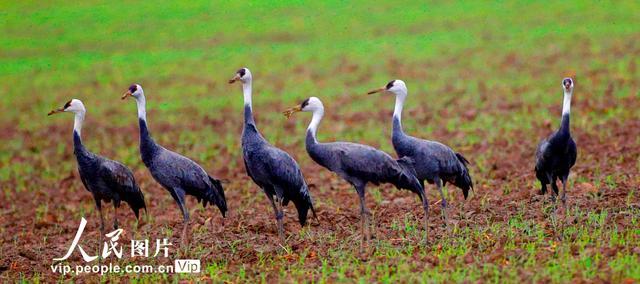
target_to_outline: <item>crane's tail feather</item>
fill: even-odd
[[[465,167],[466,168],[470,163],[463,155],[459,153],[455,153],[455,154],[458,159]]]
[[[207,200],[210,203],[215,204],[219,209],[223,217],[226,217],[226,213],[228,209],[227,207],[224,189],[220,180],[213,178],[209,175],[209,179],[212,185],[212,190],[209,191],[207,196],[204,199],[203,203],[206,207]]]
[[[306,223],[308,215],[308,211],[311,210],[314,216],[316,216],[315,210],[313,206],[313,201],[311,196],[309,193],[306,183],[301,189],[295,199],[290,200],[295,204],[298,214],[299,224],[303,227]]]
[[[127,202],[134,213],[136,217],[136,219],[139,219],[139,210],[144,208],[146,212],[146,205],[144,200],[144,196],[142,192],[136,184],[135,183],[133,189],[134,191],[130,193],[132,194],[127,194],[124,199],[125,202]]]
[[[467,198],[470,190],[473,191],[473,182],[471,177],[469,173],[468,165],[470,164],[468,160],[460,153],[455,153],[457,158],[463,167],[463,171],[456,176],[454,181],[454,185],[462,189],[465,200]]]
[[[417,174],[414,167],[414,161],[408,157],[404,157],[397,160],[397,161],[401,168],[402,172],[398,178],[396,185],[396,187],[410,190],[418,195],[422,201],[424,190],[420,182],[417,178]]]

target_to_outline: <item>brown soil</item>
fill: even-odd
[[[79,180],[75,167],[64,178],[52,183],[39,170],[4,183],[3,188],[28,188],[11,196],[3,195],[0,206],[1,239],[0,279],[39,274],[54,277],[49,266],[52,258],[63,255],[77,228],[81,211],[89,222],[84,234],[83,245],[96,248],[98,236],[98,218],[91,195],[84,188]],[[459,191],[450,187],[450,223],[455,226],[485,226],[497,222],[507,222],[514,214],[523,214],[524,218],[535,220],[552,231],[552,225],[541,209],[548,204],[548,198],[538,195],[533,170],[536,143],[552,131],[556,123],[544,122],[534,127],[535,133],[511,131],[495,142],[470,145],[463,153],[473,162],[474,155],[485,155],[490,169],[483,176],[472,165],[472,174],[477,182],[475,191],[469,200],[464,201]],[[212,175],[228,180],[226,194],[230,211],[221,228],[222,219],[216,209],[196,210],[195,200],[190,198],[187,202],[192,218],[192,244],[205,248],[208,253],[199,258],[205,263],[226,260],[231,270],[258,262],[261,254],[275,254],[279,249],[273,212],[265,197],[246,175],[240,155],[220,146],[221,155],[235,163],[206,167]],[[598,211],[605,208],[613,212],[609,217],[619,226],[625,226],[628,221],[615,213],[631,206],[640,207],[638,193],[628,202],[628,193],[639,188],[638,166],[640,127],[640,119],[631,119],[624,121],[610,120],[591,131],[572,130],[579,147],[579,157],[571,178],[580,177],[587,182],[574,182],[569,191],[569,204],[588,211]],[[295,255],[308,250],[312,252],[305,260],[310,267],[321,266],[320,256],[325,256],[333,243],[312,238],[325,232],[333,232],[339,240],[359,240],[358,200],[353,189],[334,175],[309,161],[303,147],[296,145],[281,146],[295,157],[306,160],[301,165],[316,201],[319,221],[311,220],[312,237],[301,237],[296,233],[300,230],[293,205],[286,208],[285,227],[292,250],[288,257],[295,261]],[[167,192],[154,182],[145,168],[139,164],[134,167],[137,180],[145,194],[150,220],[143,216],[135,237],[162,238],[166,228],[173,228],[172,242],[179,245],[181,218],[178,208]],[[36,147],[44,141],[70,141],[69,127],[50,126],[31,133],[12,128],[2,132],[3,138],[24,137],[24,150],[18,153],[8,162],[29,164],[40,170],[72,162],[74,158],[69,146],[60,154],[55,147]],[[390,227],[394,221],[401,222],[406,217],[423,216],[416,195],[387,186],[381,186],[383,201],[377,204],[369,194],[368,207],[374,212],[377,225],[377,237],[392,240],[400,245],[405,239]],[[121,128],[110,127],[89,116],[88,125],[97,125],[90,138],[98,140],[114,135],[122,145],[137,145],[137,127],[133,125]],[[432,186],[428,186],[431,209],[429,220],[431,239],[446,238],[449,233],[441,226],[439,196]],[[499,248],[490,245],[488,249],[474,251],[468,262],[499,262],[505,259]],[[217,132],[238,131],[238,117],[232,123],[207,118],[203,122]],[[120,222],[127,232],[133,225],[133,215],[125,204],[120,211]],[[603,110],[608,106],[591,101],[581,101],[576,106],[585,112]],[[438,130],[433,134],[440,142],[463,138],[456,133]],[[603,180],[611,174],[617,182],[617,190],[610,190],[603,184],[597,186],[594,180]],[[178,132],[167,125],[156,124],[151,127],[157,132]],[[638,109],[640,104],[635,97],[623,101],[629,108]],[[101,147],[100,154],[112,157],[116,149]],[[108,226],[112,221],[113,209],[107,205],[105,211]],[[234,241],[248,242],[254,246],[230,246]],[[134,236],[125,233],[121,242],[126,244]],[[501,105],[496,113],[505,110],[519,106]],[[476,114],[468,112],[463,119],[473,119]],[[83,262],[75,253],[71,263]],[[427,259],[434,266],[439,259],[432,257]],[[340,120],[330,114],[326,120]],[[48,204],[46,211],[41,210],[43,204]],[[353,120],[368,119],[353,116]],[[388,118],[385,111],[380,119]],[[278,277],[275,272],[268,277]]]

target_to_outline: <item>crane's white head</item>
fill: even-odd
[[[572,92],[574,87],[574,83],[572,78],[571,78],[568,77],[563,79],[562,84],[564,92],[568,92],[566,93]]]
[[[52,115],[57,113],[66,112],[70,112],[74,113],[81,114],[85,113],[86,111],[84,104],[80,100],[76,99],[71,99],[73,100],[68,101],[63,107],[56,109],[53,110],[48,113],[48,115]]]
[[[290,108],[284,111],[283,114],[288,118],[290,118],[294,113],[299,112],[312,112],[314,113],[318,112],[322,112],[324,111],[324,107],[322,102],[319,98],[315,97],[310,97],[302,102],[300,105]]]
[[[390,92],[394,94],[395,95],[407,95],[407,88],[405,82],[401,80],[397,79],[391,81],[384,86],[374,90],[369,91],[367,94],[369,94],[369,95],[381,92]]]
[[[132,84],[123,95],[121,98],[123,100],[130,96],[136,99],[141,98],[139,97],[144,96],[144,92],[142,88],[139,84]]]
[[[325,109],[322,102],[319,98],[315,97],[310,97],[302,102],[300,106],[302,112],[312,112]]]
[[[236,73],[233,78],[229,80],[229,84],[232,84],[236,82],[236,81],[240,81],[244,84],[245,83],[251,82],[252,78],[252,75],[249,69],[245,67],[240,69],[236,72]]]

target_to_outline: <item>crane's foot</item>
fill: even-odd
[[[360,252],[362,253],[364,250],[365,242],[364,225],[364,219],[361,219],[361,226],[360,243]]]
[[[283,223],[284,213],[281,208],[283,207],[279,207],[279,209],[277,213],[276,212],[277,227],[279,239],[279,240],[284,246],[285,242],[284,227]]]
[[[188,222],[185,222],[183,226],[183,229],[181,235],[181,246],[183,247],[187,245],[189,241],[188,239],[187,230],[188,226]]]
[[[283,228],[279,225],[278,228],[278,232],[279,240],[283,245],[285,242],[285,237]]]
[[[423,231],[424,229],[423,236],[423,240],[426,246],[429,242],[428,234],[429,236],[428,232],[429,228],[428,227],[428,221],[426,217],[426,215],[424,221],[424,226]]]
[[[372,238],[371,233],[372,222],[371,219],[371,214],[368,210],[364,212],[365,222],[365,231],[366,241],[369,242],[370,242]]]
[[[365,252],[365,249],[368,245],[368,230],[367,226],[368,223],[365,211],[361,211],[361,220],[360,224],[361,228],[361,239],[360,252],[363,253]]]
[[[446,206],[443,206],[441,210],[442,210],[442,215],[441,217],[443,221],[443,225],[442,226],[443,228],[447,228],[448,227],[448,223],[449,217],[448,219],[448,214]]]

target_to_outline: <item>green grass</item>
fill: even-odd
[[[631,66],[640,65],[638,54],[640,6],[636,1],[609,2],[559,1],[543,3],[532,1],[474,1],[427,3],[408,1],[371,2],[313,1],[250,2],[246,1],[134,2],[60,2],[5,1],[0,4],[0,124],[16,132],[0,144],[0,183],[6,200],[24,192],[33,193],[66,177],[76,166],[71,160],[58,162],[72,145],[67,141],[23,141],[27,133],[45,139],[43,132],[53,126],[71,131],[71,117],[46,118],[45,113],[72,98],[82,99],[88,108],[86,146],[140,170],[136,138],[117,131],[135,126],[135,104],[118,98],[133,81],[142,85],[148,98],[150,127],[169,126],[167,131],[153,131],[157,141],[204,163],[205,168],[241,168],[239,137],[242,97],[238,86],[225,83],[240,66],[250,67],[254,76],[254,104],[262,133],[272,143],[298,149],[295,156],[303,166],[313,163],[303,150],[303,130],[310,118],[299,114],[291,131],[279,111],[312,95],[323,99],[329,115],[320,128],[320,140],[360,140],[392,153],[389,137],[393,99],[390,95],[364,96],[364,92],[399,77],[407,82],[409,91],[404,124],[406,131],[425,138],[457,132],[464,136],[445,142],[456,149],[471,149],[483,143],[493,143],[507,137],[509,143],[518,144],[520,139],[540,139],[531,135],[547,121],[556,126],[561,104],[560,79],[567,74],[577,75],[575,104],[571,126],[593,134],[610,121],[638,120],[638,111],[613,102],[604,110],[586,106],[585,101],[603,105],[611,83],[615,100],[638,96],[639,81]],[[338,239],[332,232],[313,233],[313,228],[301,231],[297,239],[314,239],[330,247],[321,254],[310,247],[287,260],[288,250],[260,254],[256,263],[238,265],[219,260],[204,264],[202,275],[141,275],[141,282],[200,278],[204,274],[217,282],[266,282],[275,275],[284,279],[320,282],[516,282],[522,278],[535,282],[569,282],[575,279],[640,280],[640,258],[632,249],[640,246],[639,211],[626,212],[632,226],[622,227],[607,222],[607,209],[596,212],[574,211],[571,216],[588,222],[569,225],[564,234],[572,241],[558,242],[549,237],[545,227],[520,215],[509,216],[507,222],[455,228],[450,237],[436,240],[428,246],[419,245],[421,227],[412,215],[392,221],[391,230],[411,241],[397,245],[384,238],[377,240],[370,261],[363,261],[349,240]],[[508,194],[533,188],[532,182],[514,182],[502,188],[492,188],[493,170],[489,160],[499,149],[471,154],[477,184]],[[588,169],[596,178],[577,178],[614,192],[629,177],[595,167]],[[46,203],[35,208],[35,222],[55,210]],[[224,247],[233,250],[252,249],[244,242],[227,242]],[[368,197],[382,204],[385,192],[370,189]],[[46,281],[42,274],[21,275],[23,281]],[[94,211],[91,204],[78,205],[78,217]],[[193,259],[208,254],[213,248],[194,248]],[[614,256],[602,257],[603,248],[619,248]],[[481,257],[494,253],[498,259],[484,265]],[[627,207],[638,199],[637,189],[628,196]],[[587,153],[580,163],[590,165],[596,158]],[[321,265],[307,265],[312,252]],[[468,110],[475,110],[472,120],[461,117]],[[2,204],[2,209],[21,210],[14,205]],[[500,242],[504,244],[502,253],[492,251]],[[167,228],[159,234],[172,235],[173,228]],[[481,200],[484,209],[494,201]],[[104,280],[117,280],[119,276],[105,276]],[[37,182],[24,177],[38,176]],[[328,205],[338,201],[320,200]]]

